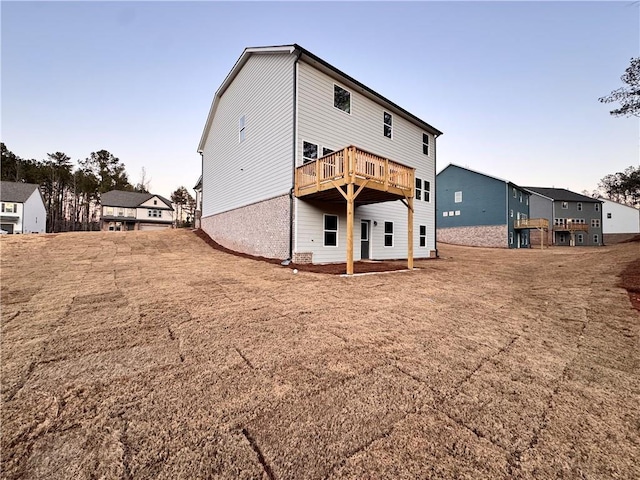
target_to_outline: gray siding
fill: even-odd
[[[434,219],[435,171],[435,138],[430,134],[429,155],[424,155],[422,148],[422,129],[344,84],[317,70],[313,66],[301,61],[298,65],[298,84],[296,165],[302,164],[302,150],[304,140],[334,150],[350,145],[354,145],[403,164],[416,168],[416,177],[429,181],[431,186],[431,202],[415,201],[414,228],[415,235],[414,254],[416,258],[429,256],[429,251],[435,249]],[[314,252],[314,262],[330,262],[345,261],[346,221],[346,205],[340,204],[337,210],[327,206],[313,205],[302,199],[296,199],[296,252]],[[372,259],[405,258],[407,254],[407,208],[398,201],[358,207],[355,212],[354,259],[360,259],[359,230],[361,218],[372,220]],[[340,232],[339,247],[322,247],[322,212],[340,214]],[[351,114],[347,114],[333,106],[334,82],[351,92]],[[393,248],[382,246],[384,221],[394,221],[395,239]],[[393,138],[389,139],[383,135],[383,115],[385,111],[393,114]],[[419,225],[427,225],[427,248],[419,248]],[[373,226],[373,220],[378,221],[378,227]]]
[[[203,152],[203,217],[209,216],[261,201],[287,194],[292,187],[293,107],[294,98],[293,91],[294,56],[287,54],[257,54],[251,56],[219,100]],[[239,118],[244,115],[246,120],[246,140],[239,143]]]

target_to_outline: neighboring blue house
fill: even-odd
[[[529,219],[529,192],[513,183],[508,181],[449,163],[436,177],[436,229],[438,242],[472,246],[511,248],[529,248],[530,243],[529,229],[519,228],[518,221]]]

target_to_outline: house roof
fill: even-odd
[[[203,189],[202,188],[202,176],[201,174],[196,184],[193,188],[195,190]]]
[[[640,208],[637,208],[633,206],[624,204],[613,200],[602,197],[598,197],[598,200],[602,202],[603,203],[607,203],[617,205],[631,209],[640,211]]]
[[[385,104],[389,109],[434,135],[439,136],[442,132],[373,90],[297,44],[290,45],[255,47],[246,48],[215,94],[197,151],[202,153],[219,99],[229,86],[250,57],[255,54],[272,54],[285,53],[292,54],[296,53],[298,57],[313,65],[321,71],[354,87],[362,94],[377,102]]]
[[[492,179],[506,183],[506,184],[514,186],[519,189],[525,189],[525,187],[521,187],[514,183],[510,181],[491,175],[475,170],[471,169],[467,167],[463,167],[452,163],[450,163],[439,172],[436,176],[441,174],[444,171],[450,167],[459,168],[480,175],[485,176]]]
[[[0,201],[23,203],[32,195],[35,190],[39,189],[39,185],[28,183],[14,182],[2,181],[0,184]]]
[[[555,201],[589,202],[594,203],[600,203],[600,200],[570,191],[566,189],[558,188],[534,187],[522,187],[527,190]]]
[[[159,195],[148,193],[132,192],[126,191],[112,190],[101,195],[101,204],[104,206],[110,206],[130,208],[135,208],[152,198],[156,197],[166,204],[167,207],[173,210],[173,208],[170,201]]]

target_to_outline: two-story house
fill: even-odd
[[[169,200],[159,195],[147,193],[113,190],[102,194],[101,199],[102,210],[101,219],[101,230],[112,231],[143,230],[157,230],[171,228],[173,221],[173,208]]]
[[[320,263],[347,262],[347,273],[354,260],[373,259],[427,258],[436,255],[434,209],[436,139],[442,132],[298,45],[246,48],[215,94],[198,148],[202,156],[202,229],[217,242],[230,249],[255,255],[294,261]]]
[[[45,233],[47,216],[43,199],[38,185],[27,183],[2,181],[0,184],[0,229],[10,234],[29,233]]]
[[[598,246],[603,245],[603,233],[602,202],[598,199],[579,194],[562,188],[524,187],[531,194],[530,201],[530,210],[531,216],[547,219],[549,223],[548,243],[559,246]]]
[[[510,181],[505,180],[461,166],[450,164],[436,175],[437,202],[436,219],[437,237],[439,242],[471,246],[510,248],[530,248],[530,229],[534,229],[539,224],[529,222],[530,211],[529,206],[529,192]]]

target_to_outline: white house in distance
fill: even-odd
[[[347,262],[347,274],[352,260],[373,259],[427,258],[436,254],[434,197],[436,144],[440,131],[303,48],[295,45],[246,48],[215,94],[198,149],[202,156],[202,229],[218,243],[236,251],[273,258],[316,263]]]
[[[160,230],[172,227],[174,210],[169,200],[159,195],[146,193],[112,190],[101,195],[101,230],[112,231],[143,230]]]
[[[635,208],[627,205],[621,204],[605,198],[601,197],[597,199],[602,202],[603,214],[603,232],[605,243],[615,242],[617,238],[627,237],[631,234],[640,234],[640,209]]]
[[[0,186],[0,228],[5,231],[11,234],[28,233],[46,233],[46,210],[38,184],[1,181]]]

